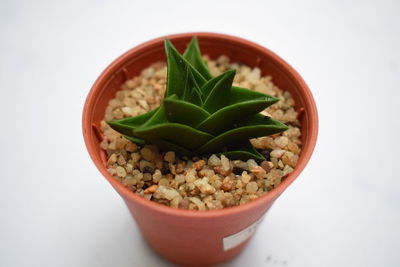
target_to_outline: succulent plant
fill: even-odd
[[[212,77],[201,55],[197,39],[194,36],[183,55],[180,54],[169,40],[165,40],[165,46],[167,61],[167,77],[165,97],[159,107],[139,116],[107,122],[110,126],[131,141],[140,145],[147,143],[154,144],[164,151],[174,151],[183,156],[199,156],[213,154],[223,154],[232,159],[240,159],[244,160],[252,158],[258,161],[264,160],[264,156],[257,151],[251,144],[249,139],[278,133],[286,130],[287,126],[269,117],[260,114],[265,108],[277,102],[277,98],[248,89],[232,86],[235,70],[230,70],[216,77]]]

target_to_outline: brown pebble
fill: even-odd
[[[188,209],[189,207],[190,202],[189,201],[188,199],[182,199],[179,204],[178,207],[178,208],[183,209]]]
[[[151,185],[151,186],[147,188],[144,190],[144,194],[154,193],[157,189],[159,187],[156,185]]]
[[[228,191],[232,189],[234,182],[234,181],[228,178],[225,178],[223,181],[222,186],[221,184],[221,189],[224,191]]]
[[[264,156],[267,161],[270,160],[270,154],[272,150],[273,149],[264,149],[259,152]]]
[[[229,175],[232,173],[232,169],[229,169],[225,170],[219,166],[215,166],[213,169],[215,173],[220,174],[224,176],[228,176]]]
[[[261,162],[260,166],[264,169],[267,174],[271,169],[272,169],[273,165],[271,162],[267,161],[262,161],[264,162]]]
[[[193,165],[193,166],[197,171],[201,170],[204,165],[205,165],[205,161],[203,160],[200,160],[196,161]]]

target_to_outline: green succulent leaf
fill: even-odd
[[[191,72],[193,78],[200,87],[206,82],[206,79],[185,59],[176,49],[169,40],[165,40],[165,47],[167,59],[167,81],[166,96],[171,96],[169,95],[175,94],[181,97],[185,91],[186,87],[190,87],[190,83],[189,85],[188,82],[191,76],[190,74]]]
[[[235,128],[225,132],[215,137],[198,149],[199,153],[204,154],[216,153],[222,147],[226,147],[234,144],[239,143],[243,140],[247,140],[252,138],[270,135],[284,131],[288,129],[288,127],[280,122],[264,116],[260,115],[261,117],[257,116],[257,115]]]
[[[182,124],[177,123],[167,122],[144,127],[140,127],[135,130],[135,132],[140,138],[147,139],[163,139],[173,143],[191,150],[196,149],[200,146],[205,143],[209,140],[213,138],[213,136],[207,133],[198,130],[189,126]]]
[[[270,101],[274,102],[274,103],[279,101],[279,99],[262,93],[252,90],[244,88],[232,86],[231,91],[230,97],[229,104],[233,104],[241,102],[255,99],[265,97],[267,97],[271,99]]]
[[[204,102],[202,107],[206,110],[211,114],[225,106],[229,103],[231,89],[234,76],[236,72],[235,70],[230,70],[212,79],[217,81],[207,96]]]
[[[139,116],[120,120],[108,121],[109,126],[123,135],[129,140],[140,145],[151,143],[156,145],[163,150],[174,151],[180,155],[193,156],[207,155],[212,153],[223,154],[232,159],[240,159],[244,160],[252,158],[258,161],[265,159],[249,142],[250,138],[264,136],[281,132],[287,129],[287,126],[277,121],[259,114],[263,110],[280,99],[248,89],[232,86],[235,71],[231,70],[213,78],[202,59],[197,39],[193,38],[183,56],[178,52],[169,40],[165,40],[165,47],[167,59],[167,83],[165,97],[160,107]]]
[[[168,119],[166,111],[164,106],[160,106],[147,121],[135,129],[137,130],[150,127],[156,125],[164,123],[168,123]]]
[[[251,144],[250,141],[247,140],[242,143],[236,146],[232,147],[225,152],[219,153],[216,155],[220,155],[222,154],[230,158],[241,160],[246,160],[250,158],[254,159],[258,162],[265,160],[264,156],[257,151]]]
[[[207,80],[211,79],[212,77],[206,65],[201,56],[200,47],[199,49],[198,39],[195,37],[193,37],[183,55],[186,60],[196,69],[197,69],[202,76]]]
[[[177,97],[170,97],[163,100],[163,104],[165,108],[169,121],[188,125],[189,126],[194,127],[209,117],[211,115],[207,111],[200,107],[196,105],[189,102],[177,99]],[[177,95],[172,95],[175,96]]]
[[[218,134],[230,128],[235,127],[235,122],[236,122],[253,114],[259,113],[269,106],[275,103],[277,100],[276,98],[272,98],[268,96],[257,98],[257,99],[245,101],[230,105],[220,109],[208,117],[197,126],[196,128],[202,131],[207,132],[214,135]]]
[[[133,117],[117,120],[112,121],[108,121],[106,122],[111,128],[120,133],[129,136],[133,134],[133,130],[147,122],[158,110],[160,108],[156,108],[144,114]]]
[[[189,102],[190,102],[196,105],[201,106],[202,106],[203,102],[202,98],[201,93],[198,87],[193,87],[193,91],[190,98],[189,97]]]
[[[136,137],[125,135],[123,135],[125,138],[134,143],[139,145],[143,145],[146,144],[146,141],[142,139]]]

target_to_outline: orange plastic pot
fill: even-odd
[[[126,52],[107,67],[94,84],[87,98],[83,112],[83,134],[87,148],[92,159],[99,170],[124,200],[146,241],[156,252],[175,263],[187,266],[205,266],[223,262],[232,258],[244,248],[256,229],[256,225],[280,194],[295,180],[306,165],[310,158],[316,143],[318,127],[318,119],[316,106],[309,88],[297,72],[287,63],[268,49],[246,40],[231,36],[213,33],[187,33],[167,36],[155,39],[138,46]],[[152,63],[165,59],[163,42],[165,37],[169,38],[181,53],[184,49],[193,35],[198,36],[202,53],[214,58],[223,54],[228,55],[232,62],[239,62],[254,67],[259,67],[264,75],[268,74],[272,76],[275,84],[279,87],[290,92],[295,100],[297,107],[301,112],[303,148],[297,166],[280,185],[261,197],[244,205],[213,211],[192,211],[175,209],[152,202],[137,195],[126,188],[109,174],[106,169],[106,157],[99,144],[102,138],[99,128],[99,123],[103,119],[108,102],[126,80],[138,74]]]

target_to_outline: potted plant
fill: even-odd
[[[101,172],[123,198],[137,223],[146,241],[160,254],[170,260],[185,265],[209,265],[228,260],[241,251],[255,230],[257,224],[273,202],[298,175],[305,166],[310,157],[316,142],[317,132],[317,114],[315,104],[308,88],[299,75],[286,63],[272,52],[251,42],[227,35],[204,33],[192,33],[167,36],[166,47],[168,65],[167,86],[165,95],[160,106],[138,116],[107,122],[110,126],[137,145],[152,144],[164,151],[172,151],[187,158],[186,168],[202,168],[205,163],[199,158],[197,162],[189,162],[191,157],[215,154],[224,154],[228,158],[245,160],[254,159],[260,163],[265,157],[252,147],[247,139],[281,132],[287,129],[284,124],[258,113],[279,99],[237,87],[231,87],[235,71],[228,71],[218,76],[214,77],[209,73],[200,55],[197,40],[191,38],[197,35],[203,52],[213,58],[225,54],[234,62],[241,62],[252,67],[256,66],[264,73],[271,75],[278,86],[290,92],[296,103],[296,108],[302,111],[302,150],[295,167],[282,182],[268,192],[245,204],[228,208],[206,211],[174,209],[151,201],[141,196],[161,193],[163,187],[155,185],[139,190],[142,195],[135,194],[107,171],[107,163],[112,156],[101,149],[100,144],[103,139],[100,129],[107,105],[125,81],[137,75],[152,63],[165,59],[163,52],[164,38],[159,38],[132,49],[120,57],[105,70],[94,84],[85,104],[83,116],[83,128],[86,145],[93,160]],[[170,200],[178,207],[185,200],[176,194]],[[143,159],[140,170],[144,172],[144,168],[150,168]],[[149,148],[141,150],[141,154],[145,159]],[[209,184],[198,183],[195,185],[200,189]],[[194,197],[189,197],[194,206],[198,200]],[[182,56],[177,50],[183,51],[190,41],[189,45]],[[126,177],[126,171],[121,169],[121,177]],[[199,210],[204,208],[204,204],[197,204]],[[205,191],[197,192],[204,197]]]

